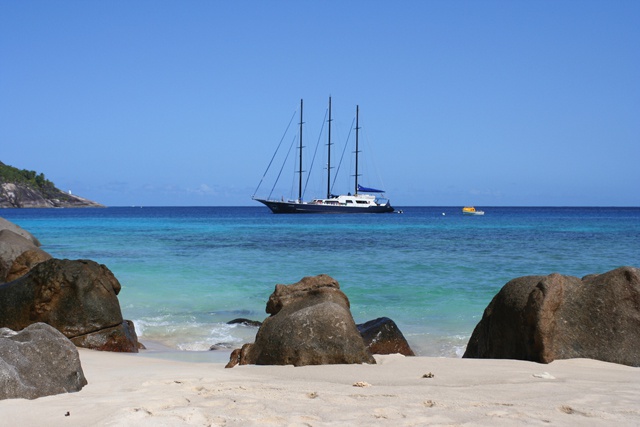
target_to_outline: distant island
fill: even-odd
[[[103,205],[81,197],[71,194],[71,192],[66,193],[58,189],[52,182],[45,178],[45,174],[23,169],[19,169],[0,162],[0,208],[56,208],[105,207]]]

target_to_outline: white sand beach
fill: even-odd
[[[505,425],[640,425],[640,368],[582,359],[556,361],[547,365],[521,361],[389,356],[376,356],[377,365],[331,365],[302,367],[282,366],[239,366],[226,370],[223,363],[204,363],[171,360],[152,353],[128,354],[101,352],[79,349],[83,369],[89,383],[79,392],[46,397],[33,400],[15,399],[0,401],[0,425],[41,426],[265,426],[340,426]]]

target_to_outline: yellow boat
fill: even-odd
[[[463,207],[462,212],[465,215],[484,215],[484,211],[478,210],[475,209],[475,207],[471,207],[467,206],[468,207]]]

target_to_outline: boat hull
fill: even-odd
[[[275,214],[362,214],[385,213],[390,213],[394,212],[394,208],[390,204],[361,207],[351,206],[327,205],[308,203],[290,202],[258,199],[255,200],[264,204]]]
[[[477,208],[470,206],[465,206],[462,210],[463,215],[475,216],[479,216],[484,215],[484,211],[478,210],[475,209]]]

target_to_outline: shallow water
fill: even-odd
[[[125,318],[133,320],[141,340],[152,340],[179,350],[207,350],[212,344],[223,343],[236,347],[254,339],[256,328],[225,324],[229,320],[240,317],[264,320],[266,302],[276,283],[292,284],[305,276],[326,273],[336,279],[350,300],[353,316],[358,323],[384,316],[394,319],[418,355],[459,357],[488,302],[507,281],[523,275],[545,275],[554,272],[582,277],[587,274],[607,271],[623,265],[640,266],[640,208],[531,208],[483,207],[485,216],[462,216],[460,207],[406,207],[403,214],[360,215],[275,215],[261,207],[198,207],[2,210],[0,215],[38,236],[45,250],[58,258],[91,259],[109,266],[121,283],[120,303]]]

